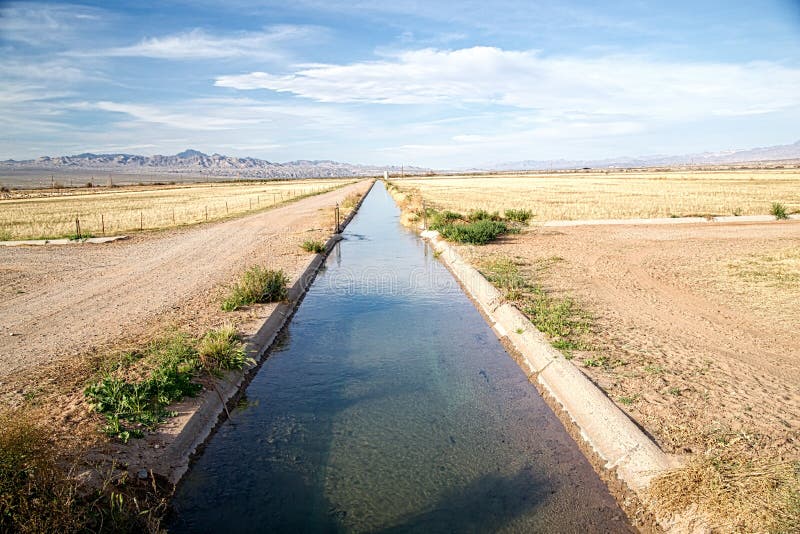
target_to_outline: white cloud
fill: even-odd
[[[303,65],[290,75],[278,75],[262,72],[217,77],[215,85],[243,90],[264,89],[292,94],[321,102],[399,104],[494,104],[539,111],[547,115],[578,113],[590,116],[614,116],[669,119],[740,115],[771,112],[800,106],[800,69],[767,62],[739,64],[713,63],[684,63],[653,60],[640,56],[606,56],[593,58],[545,56],[535,51],[513,51],[490,47],[474,47],[449,51],[427,49],[404,52],[386,60],[339,65]]]
[[[283,53],[280,47],[283,43],[308,39],[317,35],[320,30],[313,27],[284,25],[272,27],[260,32],[241,32],[227,36],[209,34],[201,29],[160,37],[146,38],[134,45],[91,52],[79,52],[84,55],[95,55],[113,57],[142,57],[166,59],[205,59],[247,57],[254,57],[264,60],[283,58]]]
[[[0,8],[0,36],[5,40],[23,43],[34,46],[50,45],[57,42],[62,42],[79,37],[81,30],[91,26],[96,30],[98,25],[108,14],[101,9],[85,6],[69,4],[55,4],[45,5],[33,3],[19,2],[21,3],[8,3]]]

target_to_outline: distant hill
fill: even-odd
[[[788,160],[800,160],[800,140],[792,144],[748,149],[743,149],[672,156],[664,155],[643,156],[638,158],[628,157],[611,158],[598,160],[530,160],[511,162],[493,163],[478,167],[482,170],[526,170],[571,169],[589,167],[593,168],[638,167],[651,167],[681,165],[709,165]]]
[[[384,171],[399,173],[402,168],[393,166],[373,166],[352,164],[326,160],[301,160],[279,163],[248,157],[234,157],[217,154],[208,155],[191,148],[177,154],[169,156],[156,155],[148,156],[125,154],[100,154],[86,153],[70,156],[44,157],[22,161],[8,160],[0,162],[0,172],[19,170],[58,172],[71,172],[75,171],[135,174],[180,174],[219,177],[260,178],[297,178],[361,176],[382,175]],[[415,167],[406,167],[406,172],[419,173],[428,170]]]

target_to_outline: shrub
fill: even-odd
[[[490,242],[509,230],[507,226],[504,222],[488,220],[477,220],[479,221],[461,224],[452,224],[444,225],[439,231],[444,238],[461,243],[481,245]]]
[[[783,220],[788,219],[788,216],[785,205],[775,202],[772,205],[770,213],[778,220]]]
[[[222,371],[241,369],[253,360],[247,358],[244,347],[234,327],[228,325],[218,329],[209,331],[203,336],[198,344],[197,351],[199,366],[204,370],[214,375],[219,375]]]
[[[253,266],[245,271],[238,283],[233,288],[223,302],[222,309],[226,311],[232,311],[244,306],[256,303],[275,302],[286,299],[288,294],[287,284],[289,279],[282,270],[268,270],[258,266]]]
[[[304,250],[308,252],[321,253],[325,251],[325,245],[321,241],[315,240],[307,240],[301,245]]]
[[[524,224],[526,224],[533,215],[531,210],[523,209],[506,209],[505,212],[505,217],[506,219]]]
[[[443,227],[457,221],[464,220],[464,217],[459,213],[447,210],[440,212],[436,212],[432,210],[429,210],[428,217],[430,218],[430,222],[429,226],[431,229],[439,231]]]
[[[489,212],[485,210],[480,209],[478,210],[474,210],[469,214],[467,218],[470,222],[485,221],[499,221],[500,217],[498,212],[489,213]]]

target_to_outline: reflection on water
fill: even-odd
[[[183,532],[249,531],[254,532],[495,532],[629,532],[621,511],[565,431],[446,270],[426,251],[426,244],[399,226],[397,208],[378,182],[328,261],[282,338],[249,387],[246,398],[210,442],[176,493],[171,530]]]

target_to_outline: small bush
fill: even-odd
[[[240,280],[232,289],[223,302],[222,309],[226,311],[232,311],[244,306],[256,303],[275,302],[286,299],[288,292],[287,286],[288,278],[282,270],[268,270],[258,266],[253,266],[244,273]]]
[[[506,219],[524,224],[527,224],[530,219],[533,215],[531,210],[521,209],[506,209],[505,212],[505,217]]]
[[[428,209],[428,217],[430,221],[429,227],[434,230],[440,231],[443,227],[451,224],[455,222],[464,220],[464,217],[459,213],[447,210],[440,212]]]
[[[440,232],[443,237],[449,240],[461,243],[482,245],[492,241],[504,233],[508,231],[507,225],[503,222],[487,220],[478,220],[480,221],[463,224],[453,224],[447,225],[441,228]]]
[[[773,202],[770,213],[778,220],[784,220],[788,219],[788,215],[786,209],[786,207],[782,204],[777,202]]]
[[[478,210],[474,210],[469,214],[467,218],[470,222],[487,221],[498,221],[501,219],[499,213],[495,212],[491,213],[485,210],[480,209]]]
[[[9,193],[10,191],[10,190],[7,186],[3,185],[4,186],[0,186],[0,193]]]
[[[219,329],[207,332],[201,339],[197,347],[197,352],[199,364],[202,369],[214,375],[218,375],[225,370],[236,370],[241,369],[251,361],[246,355],[244,348],[236,331],[233,326],[225,326]]]
[[[321,241],[315,240],[306,240],[301,246],[306,252],[321,253],[325,251],[325,245]]]
[[[0,229],[0,241],[8,241],[12,240],[12,235],[10,231],[5,229]]]

